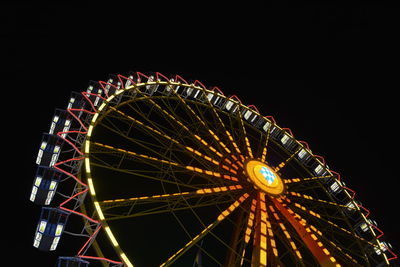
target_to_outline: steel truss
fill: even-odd
[[[339,174],[329,169],[322,157],[313,154],[307,143],[296,140],[290,129],[278,127],[273,117],[262,116],[254,105],[246,106],[235,96],[227,97],[216,87],[208,89],[198,81],[188,82],[179,76],[168,78],[158,72],[150,77],[136,71],[128,76],[114,75],[106,82],[91,83],[85,92],[73,95],[75,100],[69,103],[66,113],[74,120],[76,128],[56,133],[69,145],[70,158],[58,161],[53,167],[77,183],[72,194],[57,207],[84,218],[84,232],[79,234],[88,238],[76,255],[81,258],[101,261],[116,266],[132,266],[136,255],[126,238],[135,227],[135,223],[142,224],[149,223],[152,218],[175,222],[168,230],[180,229],[179,240],[172,240],[167,250],[154,252],[149,262],[163,266],[186,262],[196,255],[211,264],[219,266],[308,266],[312,265],[333,266],[374,266],[378,264],[388,264],[397,258],[384,238],[383,233],[370,218],[370,212],[355,199],[355,193],[344,184]],[[255,187],[244,172],[247,159],[256,159],[266,163],[282,177],[286,187],[281,196],[272,196]],[[111,260],[101,254],[102,245],[94,242],[101,229],[105,231],[120,260]],[[91,245],[96,245],[97,256],[86,255]],[[155,224],[149,224],[145,231],[151,232]],[[157,243],[157,240],[137,240],[138,244],[143,241]],[[92,200],[84,199],[89,191]],[[93,216],[88,216],[88,210],[93,210]]]

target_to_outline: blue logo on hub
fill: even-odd
[[[269,185],[273,183],[275,181],[276,177],[274,173],[269,169],[266,167],[262,167],[260,170],[260,172],[264,177]]]

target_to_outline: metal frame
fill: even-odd
[[[74,148],[74,158],[57,163],[54,167],[76,181],[77,185],[71,197],[61,204],[60,208],[85,218],[91,225],[91,236],[78,253],[79,257],[133,266],[129,254],[124,252],[112,229],[115,221],[128,220],[141,217],[168,214],[173,216],[188,238],[188,242],[162,262],[160,266],[168,266],[196,249],[217,265],[270,266],[285,264],[304,266],[319,264],[324,266],[388,264],[397,257],[382,238],[383,232],[369,220],[370,212],[355,200],[355,192],[344,185],[339,174],[329,169],[322,157],[313,154],[306,143],[295,139],[290,129],[280,128],[272,117],[262,116],[254,105],[246,106],[235,96],[227,97],[217,88],[208,89],[199,81],[189,83],[181,77],[168,78],[158,72],[149,77],[138,72],[125,77],[121,75],[113,76],[106,82],[98,82],[81,94],[85,104],[79,107],[70,105],[67,110],[79,124],[79,130],[69,131],[67,136],[57,133]],[[100,189],[96,188],[99,170],[111,172],[121,176],[138,177],[144,181],[157,182],[162,188],[154,189],[154,193],[104,199]],[[244,161],[255,158],[263,161],[280,173],[287,187],[287,192],[282,196],[276,197],[255,189],[243,173]],[[84,255],[102,228],[122,261],[113,261],[105,258]],[[198,244],[211,237],[226,250],[227,257],[224,263],[205,245]],[[82,204],[89,191],[97,218],[93,219],[77,210]],[[189,212],[201,226],[196,234],[179,214],[183,211]],[[197,211],[202,208],[213,208],[216,213],[214,219],[206,218]],[[230,240],[225,240],[218,230],[225,227],[235,229]],[[367,231],[372,238],[368,239],[359,233],[356,227],[365,222]],[[332,182],[336,182],[342,198],[330,187]],[[108,133],[107,139],[95,134],[99,129]],[[64,206],[73,199],[76,203],[71,209]],[[73,167],[67,171],[61,166],[74,163]],[[84,183],[79,176],[79,169],[85,178]],[[80,169],[84,160],[84,170]],[[132,162],[138,167],[133,169]]]

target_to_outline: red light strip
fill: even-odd
[[[294,135],[291,130],[290,128],[281,128],[286,131],[293,137],[294,137]]]
[[[141,80],[141,77],[143,77],[147,79],[148,81],[149,78],[150,77],[140,72],[136,72],[137,78],[137,80],[140,84]]]
[[[124,264],[121,262],[115,261],[105,258],[99,257],[89,256],[79,255],[80,258],[91,259],[98,260],[102,260],[115,264]]]
[[[62,138],[62,134],[74,133],[78,133],[85,134],[88,132],[72,131],[67,131],[65,132],[58,132],[57,135],[58,136],[61,138],[73,147],[75,151],[77,151],[80,155],[84,155],[84,153],[83,153],[70,141],[63,137]]]
[[[251,105],[246,106],[249,107],[249,108],[254,110],[258,112],[259,113],[260,113],[258,109],[255,105],[251,104]]]
[[[341,177],[340,174],[334,171],[330,170],[330,172],[337,176],[337,180],[340,181],[341,181]]]
[[[298,142],[306,146],[307,149],[310,150],[309,144],[307,142],[303,141],[300,141]]]
[[[119,74],[117,76],[118,78],[121,83],[123,89],[125,89],[126,80],[124,84],[124,81],[122,79],[128,80],[131,81],[132,84],[136,85],[136,82],[129,78]]]
[[[84,244],[77,253],[79,257],[84,258],[98,260],[103,260],[115,264],[122,264],[122,262],[115,261],[105,258],[89,256],[80,255],[85,248],[90,242],[97,234],[101,230],[102,226],[100,222],[80,212],[66,208],[65,205],[72,200],[78,196],[83,194],[89,191],[88,185],[84,183],[73,174],[60,168],[59,165],[73,161],[79,161],[84,159],[86,157],[78,157],[65,160],[57,163],[53,165],[54,168],[65,174],[69,177],[73,178],[76,182],[83,186],[85,189],[75,194],[67,199],[59,205],[59,209],[61,209],[77,215],[82,217],[93,223],[98,225],[96,229],[93,233]],[[73,147],[73,149],[77,152],[82,156],[85,154],[79,150],[77,146],[70,141],[63,137],[62,138],[62,134],[75,133],[83,134],[87,134],[87,127],[83,123],[72,111],[80,111],[88,113],[92,115],[96,113],[97,109],[95,108],[93,103],[88,96],[93,95],[102,99],[106,100],[105,98],[98,94],[89,93],[85,92],[81,92],[84,97],[90,104],[95,112],[90,111],[82,109],[66,109],[79,123],[83,127],[85,131],[73,131],[59,132],[56,134]],[[101,82],[100,80],[100,85],[104,88],[102,83],[108,84],[110,83]],[[115,87],[114,85],[110,84],[111,86]]]
[[[80,111],[88,113],[92,115],[96,113],[95,112],[87,111],[89,110],[79,109],[67,109],[67,110],[81,125],[85,130],[87,132],[88,129],[87,128],[83,123],[76,115],[71,112],[73,111]]]
[[[79,179],[75,176],[68,172],[58,167],[58,165],[59,165],[72,161],[79,161],[84,159],[84,157],[80,157],[78,158],[74,158],[59,162],[53,165],[54,168],[62,172],[68,176],[72,177],[73,179],[83,186],[86,187],[87,185],[85,184]]]
[[[314,156],[321,160],[324,165],[326,165],[325,160],[322,156],[316,155],[314,153]]]
[[[224,95],[224,94],[221,90],[221,89],[215,86],[212,88],[212,91],[216,91],[221,94]]]
[[[236,100],[241,104],[242,103],[240,99],[235,95],[233,95],[228,98]]]
[[[100,223],[99,222],[96,229],[93,233],[89,238],[78,252],[77,255],[80,256],[81,256],[82,252],[84,249],[89,243],[97,234],[102,227]]]
[[[118,90],[118,88],[114,85],[110,83],[102,81],[99,81],[100,86],[102,87],[107,98],[109,97],[108,91],[110,91],[105,88],[105,85],[109,85],[115,88],[115,90]]]
[[[156,79],[157,81],[161,81],[162,79],[159,78],[161,77],[162,78],[167,82],[169,82],[169,79],[164,75],[159,72],[156,72]]]
[[[196,80],[194,82],[195,87],[197,84],[199,85],[204,89],[208,89],[204,86],[205,85],[200,82],[201,81]]]
[[[181,81],[185,84],[188,84],[188,82],[179,75],[176,75],[175,78],[176,83],[177,82]]]

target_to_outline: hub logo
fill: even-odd
[[[260,172],[264,177],[266,180],[268,184],[269,185],[270,185],[275,181],[276,177],[274,173],[268,168],[263,166],[260,170]]]

